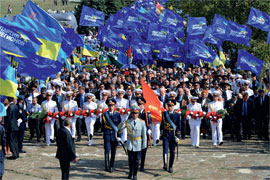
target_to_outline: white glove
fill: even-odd
[[[18,127],[19,127],[23,120],[20,118],[17,120],[17,123]]]
[[[191,119],[191,116],[189,114],[186,119],[189,120]]]
[[[175,141],[178,145],[179,140],[180,139],[176,137],[175,140]]]
[[[117,142],[120,142],[122,140],[120,139],[122,138],[118,137],[116,138]]]
[[[149,128],[147,132],[149,136],[150,134],[151,136],[151,132],[152,132]]]

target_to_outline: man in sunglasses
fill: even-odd
[[[112,173],[114,169],[113,169],[115,157],[116,152],[118,144],[121,140],[118,130],[117,126],[121,123],[121,118],[120,113],[114,111],[116,102],[114,99],[110,98],[106,100],[106,104],[108,105],[108,110],[104,113],[102,115],[102,125],[104,144],[105,164],[105,170]],[[109,159],[109,154],[111,151],[111,159]]]
[[[170,153],[169,172],[172,173],[173,171],[173,166],[175,155],[175,149],[179,142],[179,140],[181,132],[181,116],[180,114],[175,112],[174,109],[175,104],[176,106],[176,101],[170,98],[168,98],[166,102],[166,104],[168,108],[168,110],[162,113],[161,129],[163,129],[163,158],[164,166],[163,168],[166,172],[168,169],[168,165],[167,167],[168,159],[168,149],[170,149]]]
[[[146,112],[145,109],[145,105],[146,101],[143,97],[140,97],[136,98],[137,103],[140,108],[139,118],[145,122],[147,129],[147,144],[146,148],[142,149],[141,154],[141,158],[140,171],[144,172],[144,167],[146,155],[148,144],[148,139],[149,141],[151,136],[152,130],[151,132],[152,120],[151,113],[150,111]]]
[[[138,167],[141,156],[141,152],[142,150],[147,148],[147,134],[146,132],[147,130],[145,122],[139,118],[139,115],[141,110],[139,106],[131,106],[131,114],[132,118],[131,118],[126,122],[126,126],[128,134],[127,142],[126,145],[128,152],[129,172],[128,179],[131,179],[133,176],[133,180],[137,180],[137,175]]]
[[[54,113],[59,111],[58,110],[56,102],[52,100],[52,96],[53,92],[52,90],[47,90],[46,93],[46,99],[48,100],[43,101],[41,106],[44,112],[45,111]],[[50,147],[50,143],[54,143],[54,129],[55,119],[50,119],[50,122],[45,124],[46,143],[48,147],[49,145]]]

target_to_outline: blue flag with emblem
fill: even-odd
[[[215,37],[223,40],[227,39],[227,31],[228,21],[227,19],[223,17],[218,14],[215,14],[213,21],[212,28],[212,32],[211,34]]]
[[[32,58],[25,57],[27,58],[22,58],[16,57],[13,59],[19,63],[17,70],[18,74],[19,74],[22,76],[27,76],[34,77],[41,80],[45,80],[49,77],[56,74],[60,71],[62,66],[63,66],[61,62],[57,61],[53,61],[49,59],[38,56],[33,54],[31,57]]]
[[[165,27],[160,24],[151,24],[148,31],[147,42],[153,45],[156,45],[156,42],[160,42],[167,43],[174,39],[174,34],[169,31],[168,27]]]
[[[30,0],[28,0],[28,1],[25,6],[21,14],[34,20],[44,24],[48,27],[56,29],[62,33],[65,33],[65,31],[63,27],[59,23],[59,22],[45,11],[38,6]]]
[[[264,63],[265,62],[257,58],[251,54],[245,51],[246,50],[240,50],[240,48],[238,52],[237,67],[238,69],[251,71],[255,73],[258,77],[260,75],[263,68]]]
[[[109,30],[105,32],[107,33],[103,33],[103,36],[101,41],[103,42],[104,46],[109,47],[107,48],[112,48],[117,49],[121,51],[126,51],[129,47],[128,37],[127,34],[123,33],[123,31],[119,30],[113,30],[109,29]]]
[[[268,31],[270,28],[270,16],[267,14],[253,7],[251,7],[249,15],[247,24],[262,30],[263,31]]]
[[[213,28],[212,26],[208,26],[205,32],[203,39],[204,42],[206,42],[217,45],[219,40],[218,38],[214,37],[213,32]]]
[[[32,56],[30,55],[39,51],[41,43],[32,33],[31,29],[27,28],[26,28],[15,22],[13,22],[0,18],[0,50],[3,50],[6,54],[15,55],[13,56],[27,57]]]
[[[136,44],[133,44],[132,48],[133,52],[133,56],[135,60],[146,60],[151,59],[152,54],[151,53],[151,45],[147,43],[140,43]]]
[[[53,28],[49,28],[43,24],[38,21],[33,20],[25,16],[19,14],[15,17],[14,21],[23,26],[28,28],[32,30],[33,33],[36,37],[42,44],[40,47],[39,52],[38,50],[37,55],[48,59],[57,60],[57,56],[61,45],[62,40],[62,36],[61,32]]]
[[[267,43],[270,44],[270,30],[269,30],[267,38]]]
[[[205,43],[200,40],[195,40],[197,41],[191,41],[190,46],[190,52],[191,52],[190,56],[194,59],[200,59],[204,61],[206,61],[212,63],[217,55],[216,54],[211,48],[206,45],[205,44]]]
[[[83,5],[81,13],[79,25],[82,26],[99,26],[104,25],[104,21],[105,15],[103,12],[97,10],[84,5]]]
[[[180,38],[184,38],[184,26],[182,17],[176,13],[174,13],[174,12],[167,9],[166,10],[164,14],[163,20],[162,22],[163,26],[167,26],[168,28],[172,29],[172,30],[175,35],[176,36]]]
[[[226,40],[232,41],[232,42],[245,45],[248,46],[250,46],[250,41],[252,33],[251,27],[250,29],[247,25],[241,25],[237,23],[232,21],[228,21],[227,32],[227,38]]]
[[[204,17],[188,17],[187,30],[187,34],[190,35],[199,35],[204,34],[205,31],[207,27],[206,18]]]

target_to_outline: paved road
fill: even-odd
[[[190,146],[190,140],[189,138],[181,142],[179,149],[179,159],[175,162],[173,175],[162,170],[163,165],[162,156],[162,146],[150,147],[147,153],[146,172],[138,174],[139,179],[228,179],[233,180],[238,179],[270,179],[270,163],[269,144],[262,141],[255,140],[251,140],[240,142],[225,141],[223,145],[215,148],[211,146],[211,140],[207,139],[201,139],[201,148],[197,149]],[[59,163],[55,157],[56,147],[53,143],[49,148],[43,143],[26,142],[24,144],[24,148],[28,153],[22,154],[20,158],[16,160],[6,160],[4,179],[25,179],[29,180],[34,179],[60,179],[61,175]],[[71,170],[70,179],[126,179],[128,174],[128,166],[127,157],[121,147],[118,148],[115,166],[116,171],[112,173],[104,172],[104,160],[103,141],[101,136],[95,136],[94,146],[88,147],[85,137],[81,142],[76,144],[77,153],[80,159],[77,164],[72,163]]]

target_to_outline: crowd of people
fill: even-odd
[[[146,149],[150,142],[155,146],[163,140],[163,151],[164,169],[171,172],[175,153],[174,149],[180,138],[184,139],[190,137],[192,146],[199,148],[199,138],[212,138],[212,146],[223,145],[223,136],[228,134],[231,140],[239,141],[254,138],[269,141],[269,97],[270,93],[269,70],[265,70],[265,76],[258,77],[250,72],[245,72],[241,75],[229,68],[204,66],[206,67],[193,66],[185,67],[142,66],[132,69],[122,69],[113,64],[106,66],[87,69],[83,66],[74,66],[70,72],[64,66],[54,79],[48,81],[32,80],[18,75],[18,93],[17,98],[7,97],[2,97],[2,101],[7,109],[7,114],[1,122],[6,129],[7,143],[6,154],[12,154],[9,159],[17,159],[20,153],[25,153],[23,147],[24,133],[28,128],[30,132],[30,141],[44,142],[48,146],[55,141],[58,130],[65,125],[69,125],[72,141],[80,142],[83,134],[87,136],[89,147],[93,144],[97,132],[103,132],[106,170],[112,172],[116,149],[119,143],[125,145],[131,140],[137,141],[136,137],[130,137],[129,128],[125,126],[117,133],[112,122],[116,122],[116,126],[132,117],[136,120],[138,117],[134,115],[114,113],[107,116],[103,113],[86,117],[76,116],[69,118],[70,124],[61,118],[50,118],[48,122],[31,116],[33,113],[45,111],[52,112],[103,109],[114,112],[116,108],[132,109],[133,114],[139,113],[139,118],[145,120],[147,139],[147,145],[139,148]],[[146,101],[141,86],[141,78],[148,84],[155,93],[163,107],[169,111],[162,114],[162,121],[152,121],[151,112],[143,112]],[[190,111],[213,112],[226,109],[228,113],[224,118],[219,118],[215,121],[202,117],[186,116],[177,112],[178,109]],[[140,158],[141,162],[140,170],[144,171],[144,162],[146,155],[146,150],[142,150],[138,159],[138,154],[132,154],[130,162],[136,162],[134,166],[132,165],[130,177],[136,177]],[[90,37],[86,37],[85,41],[93,41],[93,49],[101,48],[96,41],[97,34],[92,33]],[[92,57],[82,57],[82,65],[93,65],[97,59]],[[168,147],[171,154],[169,167],[167,170]],[[118,51],[110,50],[114,55]],[[108,155],[111,151],[111,161]]]

